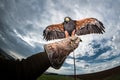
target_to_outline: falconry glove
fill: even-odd
[[[44,48],[47,54],[51,64],[51,68],[52,67],[56,69],[59,69],[62,65],[68,55],[77,48],[80,41],[80,38],[74,36],[74,37],[65,38],[62,40],[57,42],[51,43],[45,45]]]

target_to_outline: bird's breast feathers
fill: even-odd
[[[73,21],[69,21],[71,22],[64,23],[64,29],[67,31],[73,31],[75,28],[75,22]]]

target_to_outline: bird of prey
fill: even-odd
[[[79,36],[81,35],[92,34],[92,33],[99,34],[103,34],[105,32],[105,28],[102,22],[99,20],[95,18],[86,18],[79,20],[74,20],[69,17],[65,17],[64,20],[65,21],[58,24],[53,24],[46,27],[43,32],[44,39],[48,41],[49,40],[59,39],[64,38],[71,36],[75,36],[75,34]]]

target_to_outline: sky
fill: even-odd
[[[84,41],[79,44],[78,48],[74,51],[76,59],[76,62],[77,74],[81,74],[92,73],[112,68],[120,65],[120,36],[119,38],[120,32],[120,22],[119,24],[120,18],[120,7],[119,9],[120,0],[112,1],[114,0],[0,0],[0,48],[7,52],[10,55],[16,58],[22,59],[37,53],[40,52],[44,51],[44,47],[43,49],[44,44],[48,44],[50,42],[45,41],[43,38],[43,30],[49,25],[63,22],[64,18],[64,17],[69,16],[74,20],[78,20],[86,18],[91,17],[97,18],[99,20],[104,24],[106,33],[102,34],[103,35],[94,34],[79,36],[79,37]],[[71,53],[65,61],[62,67],[58,70],[56,70],[50,67],[47,71],[48,72],[56,73],[61,74],[72,74],[74,73],[73,64],[73,53]]]

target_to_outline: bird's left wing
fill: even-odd
[[[58,24],[55,24],[47,26],[43,32],[44,39],[48,41],[49,40],[58,39],[65,38],[64,28],[62,23]]]
[[[103,23],[95,18],[86,18],[81,20],[75,21],[76,23],[76,34],[78,35],[82,35],[94,33],[103,34],[103,32],[105,32],[104,28],[105,29],[105,27],[103,25]]]

